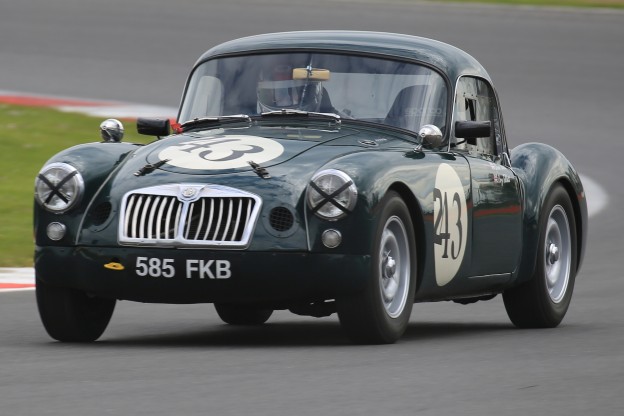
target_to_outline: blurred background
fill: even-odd
[[[510,415],[544,412],[554,415],[584,414],[609,415],[624,414],[622,391],[624,384],[624,329],[622,236],[624,231],[618,208],[624,203],[622,121],[624,114],[624,1],[594,0],[507,5],[519,1],[493,1],[486,4],[401,0],[172,0],[0,0],[0,95],[14,92],[159,105],[176,110],[190,67],[204,51],[223,41],[257,33],[313,29],[345,29],[396,32],[433,38],[463,48],[485,66],[498,89],[510,146],[531,141],[545,142],[561,150],[586,178],[600,185],[609,194],[603,209],[591,218],[589,246],[569,313],[560,329],[541,331],[522,331],[511,328],[500,299],[465,307],[447,303],[416,305],[407,334],[397,346],[353,347],[342,337],[335,316],[319,320],[280,313],[263,329],[233,329],[221,325],[210,305],[180,306],[120,304],[102,341],[89,347],[51,344],[37,318],[33,292],[0,294],[0,353],[5,359],[0,370],[0,414],[20,415],[189,414],[335,414]],[[0,240],[8,241],[17,234],[30,242],[31,185],[37,169],[50,155],[37,154],[36,168],[26,167],[37,150],[19,135],[33,134],[56,141],[56,125],[22,117],[17,125],[16,108],[0,106],[0,150],[10,168],[1,173]],[[27,177],[24,197],[14,198],[12,184],[18,178]],[[92,120],[92,137],[87,127],[79,132],[85,141],[97,140],[99,120]],[[18,231],[11,227],[16,210],[22,223]]]

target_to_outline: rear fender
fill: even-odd
[[[562,153],[550,146],[538,143],[529,143],[514,148],[511,153],[512,168],[521,181],[523,189],[524,212],[523,219],[523,251],[520,265],[514,276],[516,285],[528,280],[533,276],[538,253],[539,233],[539,224],[542,207],[547,196],[554,185],[558,183],[562,185],[569,194],[574,210],[577,235],[577,257],[576,272],[580,268],[584,254],[587,231],[587,204],[584,189],[578,173]]]

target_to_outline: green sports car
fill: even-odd
[[[587,229],[587,205],[581,179],[566,158],[551,146],[531,142],[509,150],[497,94],[486,71],[473,57],[454,47],[434,40],[398,34],[340,31],[312,31],[260,35],[231,41],[212,48],[201,56],[189,74],[177,120],[138,119],[139,132],[156,137],[147,146],[122,142],[123,126],[115,119],[101,124],[102,141],[72,147],[51,157],[35,179],[36,294],[40,317],[50,337],[67,343],[98,340],[108,324],[117,300],[160,303],[213,303],[222,321],[236,326],[265,324],[275,309],[322,318],[336,312],[346,335],[357,343],[392,343],[399,339],[407,327],[414,302],[449,300],[467,304],[502,294],[509,319],[518,327],[555,327],[561,322],[568,308],[585,248]]]

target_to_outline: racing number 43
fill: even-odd
[[[455,168],[444,163],[439,166],[433,191],[433,211],[434,217],[433,234],[436,282],[440,287],[449,283],[458,273],[462,264],[468,239],[468,223],[466,194],[461,179]]]
[[[434,231],[434,243],[438,245],[443,245],[444,249],[442,258],[449,258],[449,240],[451,240],[450,256],[455,261],[459,256],[461,250],[464,236],[462,224],[461,220],[462,216],[462,210],[461,198],[458,192],[454,192],[451,203],[451,209],[455,211],[451,214],[456,221],[455,225],[457,233],[456,241],[451,235],[449,228],[449,208],[448,193],[436,188],[434,190],[434,204],[439,204],[439,209],[435,218]]]

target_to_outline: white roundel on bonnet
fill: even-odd
[[[467,240],[468,217],[467,212],[466,196],[460,178],[454,168],[448,164],[444,163],[438,167],[433,195],[434,215],[434,247],[436,282],[440,286],[446,285],[456,276],[464,257]]]
[[[162,150],[157,156],[162,160],[168,160],[167,164],[183,168],[197,170],[212,170],[235,169],[249,166],[249,160],[261,165],[278,157],[284,152],[283,146],[275,140],[261,137],[240,135],[233,135],[200,139],[196,139],[183,142],[170,146]]]

